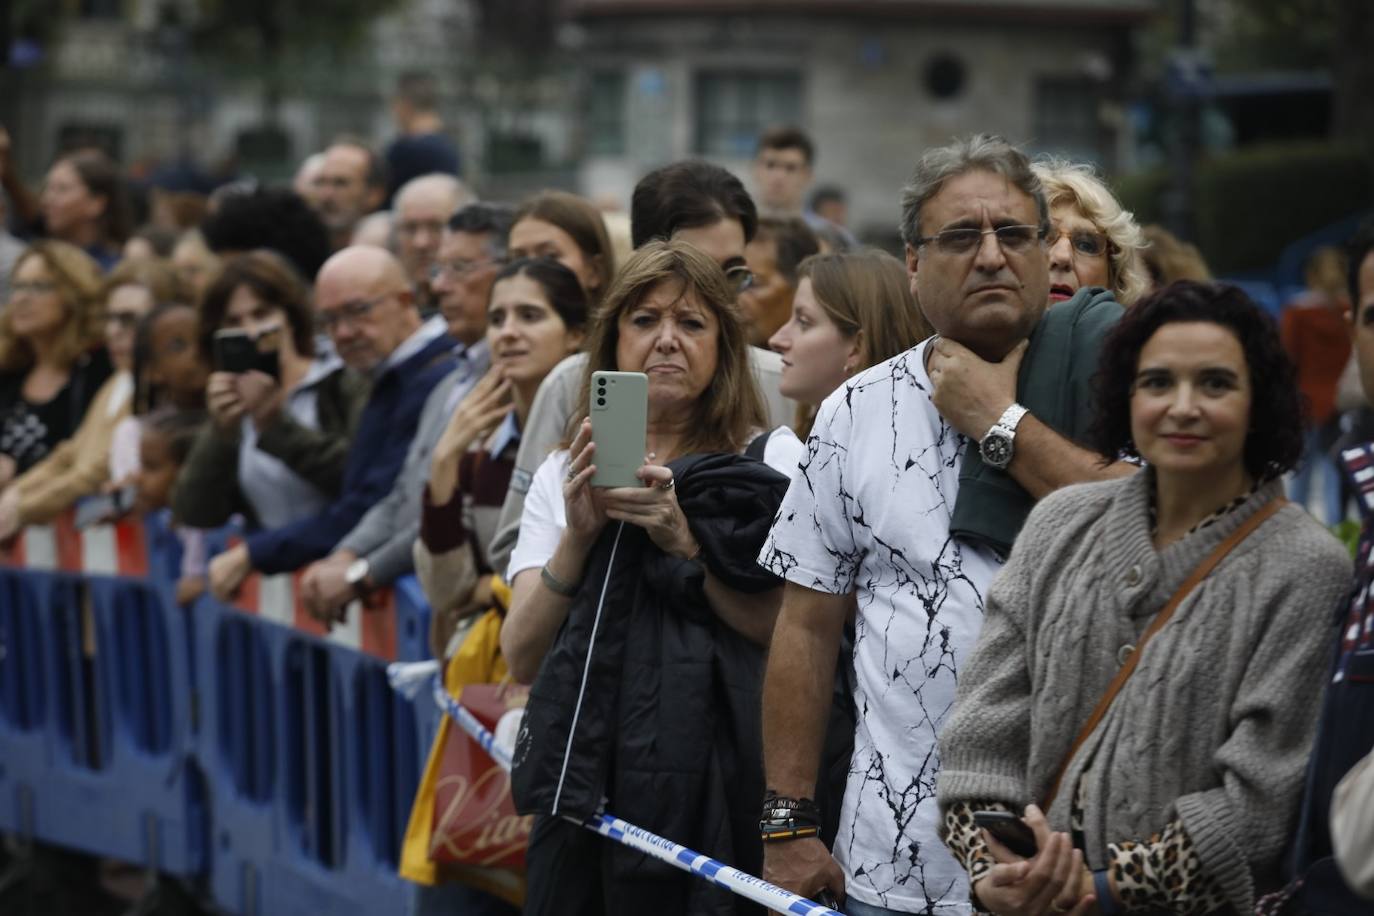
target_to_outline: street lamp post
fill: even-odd
[[[1170,57],[1166,79],[1166,91],[1172,124],[1169,158],[1170,164],[1170,180],[1164,203],[1165,218],[1170,230],[1183,239],[1190,240],[1195,236],[1194,183],[1194,165],[1200,146],[1199,101],[1207,93],[1211,78],[1210,69],[1197,48],[1195,0],[1178,0],[1178,29],[1176,46]]]

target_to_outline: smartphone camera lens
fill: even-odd
[[[597,400],[597,405],[603,407],[605,406],[606,402],[605,397],[599,397]]]

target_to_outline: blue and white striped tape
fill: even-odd
[[[797,916],[844,916],[837,911],[785,890],[761,879],[608,814],[603,813],[579,822],[582,826],[607,838],[709,881],[775,912]],[[510,752],[495,742],[494,736],[470,711],[463,707],[445,689],[438,672],[433,675],[432,691],[436,704],[488,753],[499,766],[508,771],[512,768]]]

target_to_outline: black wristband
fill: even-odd
[[[760,819],[760,835],[764,843],[819,836],[822,817],[819,808],[813,800],[804,798],[798,799],[782,796],[769,789],[765,799]]]

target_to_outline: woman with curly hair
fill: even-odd
[[[1034,171],[1043,183],[1050,212],[1051,228],[1047,239],[1050,262],[1050,303],[1067,300],[1083,287],[1101,287],[1109,290],[1118,302],[1129,307],[1151,289],[1151,282],[1141,257],[1147,242],[1132,214],[1125,210],[1089,165],[1058,159],[1045,159],[1034,164]]]
[[[1297,807],[1318,711],[1333,619],[1351,570],[1348,554],[1305,510],[1284,501],[1281,478],[1302,454],[1301,411],[1293,373],[1271,321],[1236,288],[1182,281],[1140,302],[1121,319],[1101,352],[1094,445],[1106,456],[1138,456],[1147,466],[1132,477],[1065,488],[1038,503],[987,597],[984,622],[975,651],[960,672],[957,700],[940,739],[939,793],[946,843],[968,870],[977,902],[995,914],[1252,912],[1255,895],[1273,882]],[[974,823],[975,810],[1022,814],[1033,840],[1020,856]]]
[[[0,489],[47,456],[54,446],[74,433],[92,399],[111,372],[110,358],[99,346],[102,339],[101,293],[102,281],[99,266],[91,257],[69,243],[48,240],[34,242],[16,264],[11,280],[9,301],[0,316]]]
[[[140,319],[158,304],[177,301],[183,293],[169,264],[159,258],[139,258],[122,261],[105,279],[102,289],[105,349],[114,371],[96,393],[74,434],[60,443],[41,461],[17,478],[0,499],[0,542],[7,539],[23,526],[47,523],[82,498],[97,493],[111,477],[113,444],[118,430],[130,416],[135,384],[132,375],[136,329]]]

